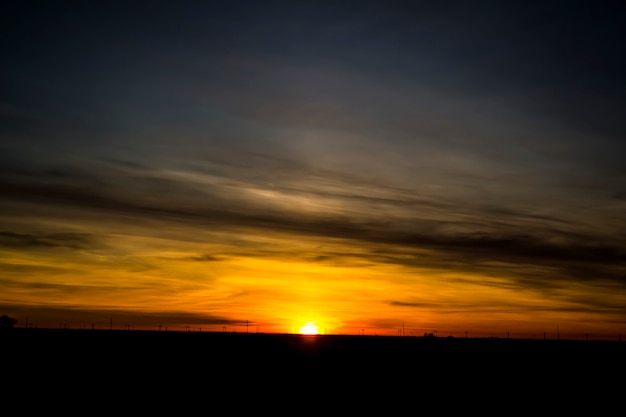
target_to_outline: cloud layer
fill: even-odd
[[[622,162],[626,79],[619,10],[552,3],[503,5],[487,2],[471,7],[458,2],[385,6],[377,2],[286,5],[281,2],[232,6],[189,3],[179,7],[156,5],[149,11],[114,1],[106,11],[95,5],[76,5],[72,12],[52,5],[2,5],[12,22],[5,30],[10,60],[0,72],[3,88],[0,97],[0,190],[0,242],[3,270],[1,304],[23,315],[27,306],[56,326],[61,309],[105,319],[108,311],[155,319],[178,317],[178,323],[254,323],[262,328],[289,332],[301,322],[316,320],[335,332],[363,329],[394,334],[400,322],[411,323],[417,333],[438,327],[462,333],[468,325],[486,333],[514,326],[529,335],[560,323],[575,332],[623,333],[626,277],[626,171]]]

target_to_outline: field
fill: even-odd
[[[475,400],[491,402],[499,398],[512,398],[516,401],[535,401],[539,398],[554,399],[555,391],[565,392],[569,402],[590,400],[591,393],[603,395],[602,405],[623,401],[626,342],[551,340],[446,338],[430,337],[339,336],[323,335],[311,336],[252,333],[235,333],[30,329],[11,329],[0,332],[3,356],[6,360],[4,378],[30,392],[60,392],[65,395],[122,396],[162,399],[180,396],[182,392],[198,400],[236,394],[241,400],[264,393],[275,400],[295,395],[314,395],[314,402],[335,396],[363,408],[361,401],[393,401],[397,395],[411,401],[427,401],[430,395],[447,393],[454,406],[454,398],[465,398],[472,392]]]

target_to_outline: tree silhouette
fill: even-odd
[[[9,316],[5,315],[1,315],[3,316],[0,316],[0,328],[11,328],[15,326],[18,322],[18,320]]]

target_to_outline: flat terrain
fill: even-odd
[[[392,368],[417,369],[444,365],[443,361],[461,366],[491,368],[500,366],[502,360],[510,366],[522,363],[526,366],[549,364],[562,367],[574,360],[581,368],[609,364],[619,366],[626,357],[626,342],[484,338],[357,336],[326,335],[308,336],[285,334],[198,332],[97,330],[27,329],[11,329],[0,333],[3,349],[23,363],[55,364],[64,363],[69,369],[73,364],[85,362],[93,366],[103,363],[149,363],[156,367],[160,364],[202,367],[229,364],[234,367],[253,367],[273,363],[325,366],[353,366],[367,368]]]
[[[478,391],[487,396],[495,395],[529,399],[555,395],[555,389],[566,390],[569,401],[589,398],[589,390],[602,393],[606,401],[621,400],[625,388],[626,342],[553,340],[493,339],[317,335],[313,336],[233,333],[33,329],[11,329],[0,332],[0,344],[5,361],[3,379],[34,393],[63,390],[68,396],[77,391],[100,397],[107,392],[111,395],[144,395],[135,390],[146,390],[160,397],[184,391],[191,395],[239,392],[243,396],[270,392],[279,397],[309,392],[319,395],[344,395],[355,390],[373,401],[389,400],[398,395],[412,395],[425,400],[422,395],[446,392],[452,397]]]

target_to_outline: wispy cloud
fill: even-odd
[[[431,324],[444,319],[451,325],[469,311],[494,324],[503,319],[572,320],[591,324],[603,310],[611,323],[619,320],[626,274],[625,204],[626,174],[623,162],[624,71],[619,13],[610,7],[547,4],[485,5],[364,2],[356,9],[349,4],[323,3],[309,5],[253,2],[245,6],[189,4],[177,9],[178,26],[175,37],[167,27],[168,5],[155,5],[148,13],[130,6],[120,21],[118,4],[94,14],[91,5],[79,6],[65,33],[53,25],[67,10],[51,5],[44,10],[12,6],[6,31],[8,51],[0,79],[6,87],[0,95],[0,242],[4,301],[44,306],[46,302],[95,310],[113,308],[151,312],[188,312],[218,319],[272,321],[291,329],[294,320],[318,314],[334,327],[368,325],[393,326],[409,309]]]
[[[64,233],[54,233],[50,234],[44,233],[19,233],[7,231],[0,231],[0,246],[16,248],[32,248],[45,247],[50,248],[59,247],[75,249],[80,249],[90,247],[93,239],[89,234],[68,232]]]

